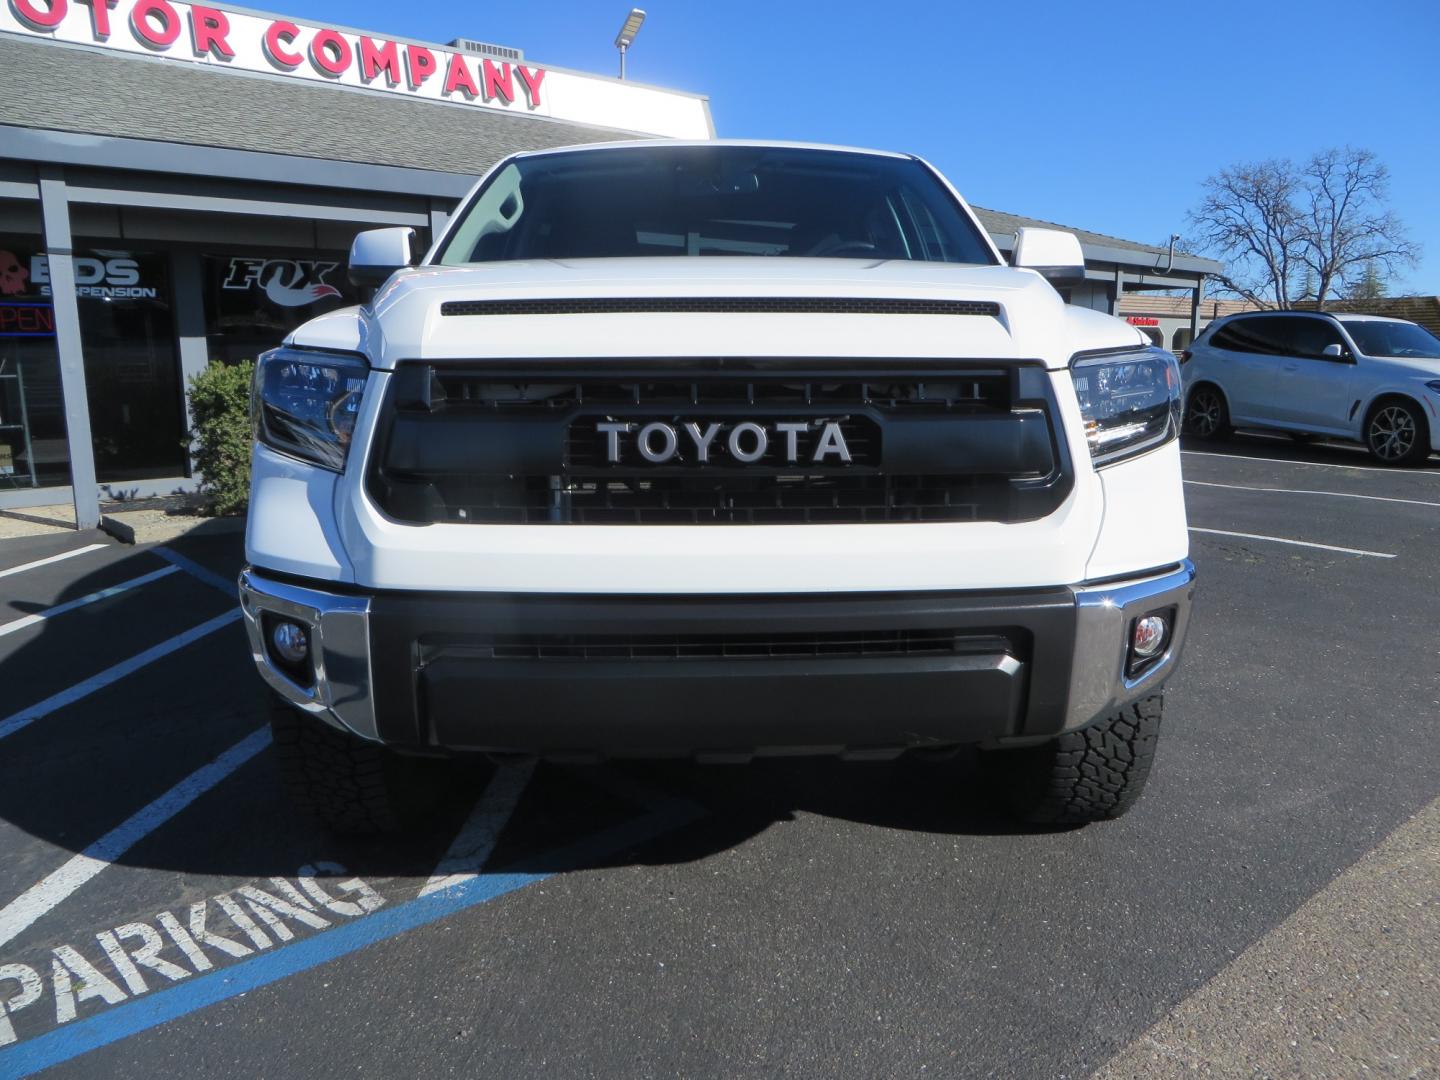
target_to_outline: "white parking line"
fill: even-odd
[[[211,762],[197,770],[31,887],[0,911],[0,946],[7,944],[49,911],[57,906],[135,844],[196,800],[270,744],[271,736],[269,727],[254,731]]]
[[[179,566],[170,565],[110,587],[66,602],[33,614],[0,625],[0,638],[73,610],[123,593],[179,571]]]
[[[109,546],[108,544],[98,543],[71,550],[46,558],[6,569],[0,571],[0,578],[25,572],[29,570],[48,565]]]
[[[1349,493],[1312,490],[1263,487],[1200,481],[1186,479],[1185,483],[1191,485],[1255,492],[1338,497],[1419,506],[1440,508],[1440,502],[1435,502]]]
[[[534,771],[535,763],[531,761],[522,764],[499,766],[461,829],[419,894],[423,896],[459,885],[478,876],[510,818]]]
[[[1257,540],[1318,549],[1353,555],[1389,559],[1397,558],[1395,554],[1378,552],[1323,544],[1319,543],[1264,535],[1196,527],[1190,526],[1189,531],[1198,533]]]
[[[1200,456],[1234,460],[1252,461],[1273,464],[1283,464],[1384,473],[1394,476],[1427,476],[1440,477],[1440,470],[1422,470],[1380,467],[1367,467],[1342,464],[1228,454],[1223,453],[1183,450],[1182,454],[1190,456]]]
[[[36,720],[110,685],[139,669],[241,618],[241,610],[237,607],[146,650],[56,694],[0,720],[0,740],[13,734]]]

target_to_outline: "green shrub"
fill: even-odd
[[[213,363],[190,380],[189,397],[194,426],[190,436],[195,466],[200,475],[202,493],[207,497],[211,514],[230,515],[244,513],[248,502],[250,476],[251,430],[249,415],[249,397],[254,365],[247,361],[236,365]]]

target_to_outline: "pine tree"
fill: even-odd
[[[1366,264],[1364,272],[1360,279],[1351,286],[1347,293],[1347,298],[1354,300],[1374,300],[1382,298],[1388,295],[1387,283],[1380,273],[1375,263],[1371,262]]]
[[[1302,280],[1299,294],[1295,299],[1300,302],[1313,301],[1317,300],[1315,275],[1312,270],[1307,269]]]

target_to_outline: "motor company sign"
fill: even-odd
[[[171,0],[0,0],[0,31],[229,69],[267,73],[312,81],[675,137],[708,138],[709,124],[703,99],[612,80],[486,57],[332,27]]]

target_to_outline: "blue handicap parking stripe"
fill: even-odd
[[[605,830],[575,844],[545,854],[510,872],[485,874],[446,889],[361,918],[269,952],[146,995],[0,1051],[0,1077],[24,1077],[218,1003],[281,980],[472,907],[478,906],[573,867],[678,829],[701,816],[697,805],[669,800],[652,812]]]

